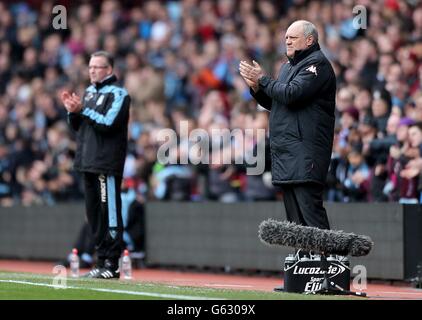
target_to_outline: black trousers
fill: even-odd
[[[113,264],[117,264],[123,249],[123,226],[121,210],[121,178],[107,175],[84,172],[85,198],[86,211],[87,219],[93,235],[98,258],[98,264],[101,266],[106,259],[110,260]]]
[[[327,213],[323,205],[323,198],[324,186],[316,183],[305,183],[301,184],[286,184],[281,186],[283,193],[283,198],[287,216],[287,220],[302,225],[320,228],[323,229],[330,229]]]

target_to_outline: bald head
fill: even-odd
[[[296,51],[302,50],[306,49],[318,41],[318,32],[314,24],[308,21],[304,20],[298,20],[290,25],[286,32],[286,37],[287,57],[293,58]]]

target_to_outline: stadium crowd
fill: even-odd
[[[343,202],[362,201],[399,201],[403,203],[421,203],[422,178],[422,5],[410,0],[344,1],[197,0],[120,2],[116,0],[91,2],[82,1],[67,3],[67,29],[53,29],[53,1],[0,2],[0,206],[50,204],[81,198],[83,192],[78,174],[71,170],[75,148],[74,134],[66,124],[66,113],[58,97],[64,89],[81,94],[89,82],[87,64],[90,54],[98,50],[105,50],[115,55],[115,73],[132,97],[128,153],[124,173],[124,190],[135,190],[140,202],[148,199],[241,201],[273,200],[283,195],[271,185],[268,139],[257,141],[256,135],[243,129],[267,129],[268,113],[256,105],[238,71],[240,60],[257,60],[268,73],[274,76],[285,61],[284,32],[292,21],[302,19],[313,21],[319,30],[321,48],[333,65],[337,78],[336,130],[331,164],[326,189],[326,200]],[[180,135],[182,122],[188,124],[188,130],[202,129],[209,133],[214,129],[241,129],[243,144],[229,138],[228,144],[218,139],[212,140],[211,158],[227,155],[232,158],[231,164],[161,164],[157,158],[160,143],[157,139],[161,129],[172,128]],[[247,164],[235,162],[236,150],[253,156],[260,142],[265,144],[265,169],[263,175],[246,175]],[[353,28],[354,6],[360,4],[367,9],[367,29]],[[181,137],[176,147],[190,143]]]

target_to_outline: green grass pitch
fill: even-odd
[[[236,290],[181,286],[129,280],[112,280],[78,279],[59,279],[52,276],[27,273],[20,273],[0,272],[0,300],[100,300],[180,300],[290,300],[353,299],[350,297],[340,297],[283,293],[245,290]]]

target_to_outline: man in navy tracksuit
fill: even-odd
[[[63,92],[61,96],[62,101],[68,112],[68,120],[70,125],[77,133],[77,148],[74,165],[75,169],[83,173],[85,189],[85,199],[87,219],[93,233],[98,257],[97,266],[85,276],[92,278],[112,279],[120,276],[118,263],[123,247],[123,227],[121,211],[121,200],[120,191],[127,146],[127,137],[130,97],[125,89],[116,85],[117,80],[113,72],[113,59],[106,51],[99,51],[91,55],[89,63],[89,73],[91,84],[86,90],[82,99],[74,93]]]
[[[321,51],[318,42],[318,33],[314,25],[308,21],[300,20],[293,23],[286,31],[286,44],[288,61],[283,65],[276,80],[266,76],[260,66],[256,62],[252,64],[242,61],[240,65],[240,73],[251,89],[251,93],[260,105],[270,111],[270,138],[272,169],[272,183],[281,187],[288,220],[303,225],[326,229],[330,228],[326,211],[323,205],[323,193],[330,162],[334,133],[336,81],[335,74],[329,62]]]

